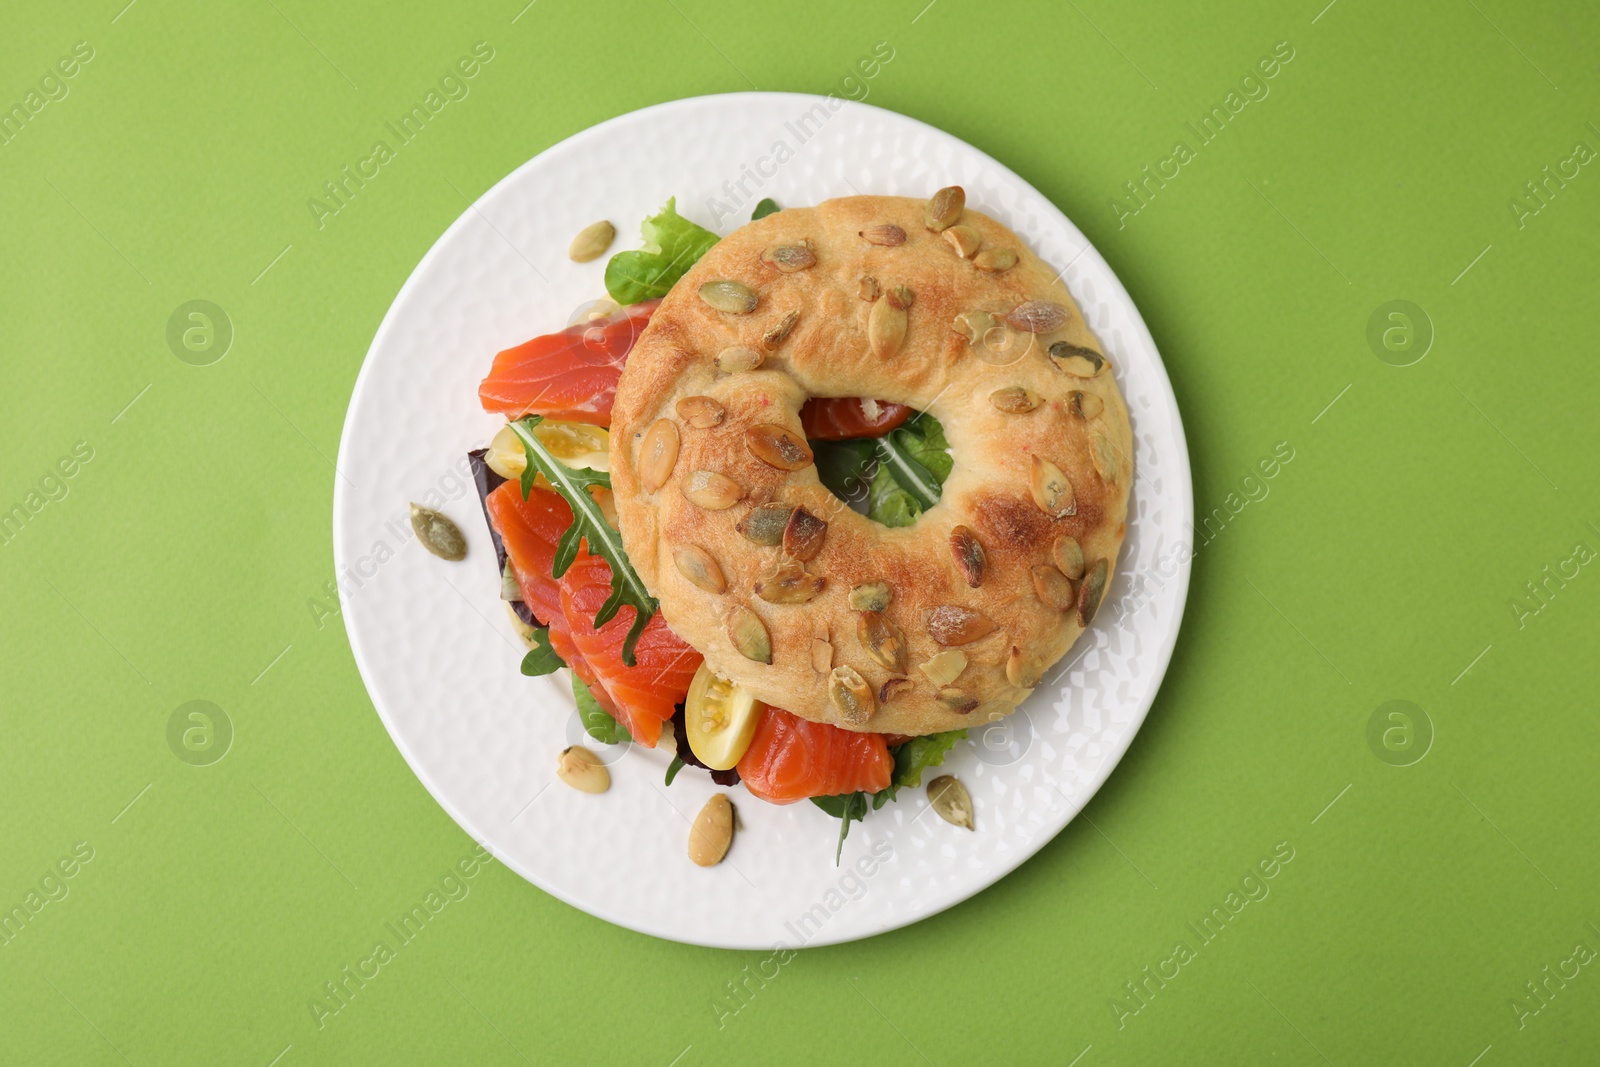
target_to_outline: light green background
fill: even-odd
[[[1584,943],[1598,949],[1595,641],[1600,568],[1566,560],[1600,547],[1595,319],[1600,169],[1587,164],[1520,225],[1508,202],[1582,143],[1600,150],[1599,13],[1592,5],[1473,0],[1400,5],[1354,0],[1129,7],[1100,1],[781,4],[520,2],[312,4],[100,0],[13,11],[0,38],[0,105],[18,101],[81,39],[95,55],[0,153],[0,509],[20,503],[79,441],[94,455],[0,552],[2,908],[16,907],[79,841],[95,855],[0,951],[4,1063],[486,1063],[986,1062],[1125,1063],[1588,1063],[1600,1056],[1600,966],[1586,965],[1521,1022],[1511,1002]],[[1004,882],[942,915],[872,941],[803,952],[719,1026],[713,1002],[765,956],[683,947],[604,925],[492,866],[320,1030],[307,1003],[473,849],[405,766],[370,706],[337,617],[319,627],[311,602],[331,577],[331,464],[351,386],[376,326],[413,265],[473,197],[551,143],[614,115],[671,98],[751,88],[833,91],[879,40],[894,48],[866,99],[948,129],[1016,169],[1082,226],[1126,283],[1164,354],[1188,429],[1197,511],[1240,506],[1251,470],[1285,441],[1295,456],[1198,554],[1181,641],[1145,729],[1085,815]],[[402,156],[320,231],[305,204],[480,39],[496,57]],[[1282,40],[1295,58],[1124,227],[1109,203]],[[1119,1020],[1110,1005],[1282,841],[1295,858],[1136,1015]],[[221,705],[237,732],[225,760],[202,768],[178,761],[165,740],[173,709],[196,698]],[[1401,369],[1379,361],[1365,339],[1371,312],[1395,298],[1417,303],[1437,333],[1426,359]],[[192,298],[223,306],[237,334],[221,362],[194,368],[167,349],[167,317]],[[1422,706],[1436,734],[1420,763],[1392,767],[1367,745],[1368,718],[1395,698]]]

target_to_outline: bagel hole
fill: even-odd
[[[914,525],[926,508],[923,503],[929,496],[936,502],[951,471],[950,449],[943,442],[943,428],[932,415],[907,407],[904,421],[875,436],[808,438],[820,481],[842,505],[887,528]],[[858,398],[820,398],[841,403],[859,404]]]

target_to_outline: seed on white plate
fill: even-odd
[[[942,775],[929,782],[927,788],[930,804],[941,819],[955,826],[974,831],[973,806],[967,790],[954,776]]]
[[[423,547],[433,555],[449,561],[460,561],[466,556],[467,544],[460,530],[453,521],[434,509],[411,503],[410,508],[410,519],[412,527]]]
[[[573,788],[586,793],[599,794],[606,792],[610,784],[610,775],[606,767],[595,754],[580,746],[572,746],[563,750],[560,756],[557,769],[558,777]]]
[[[609,221],[601,220],[586,227],[575,236],[569,247],[569,257],[572,261],[582,263],[591,261],[599,257],[609,248],[615,237],[615,227]]]
[[[730,848],[735,826],[735,813],[733,805],[726,794],[716,793],[708,800],[692,824],[688,842],[688,856],[692,862],[701,867],[711,867],[722,861]]]

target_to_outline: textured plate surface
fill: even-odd
[[[1193,512],[1188,458],[1175,398],[1152,339],[1122,285],[1080,232],[1033,187],[985,154],[925,124],[866,105],[798,94],[748,93],[682,100],[618,117],[551,147],[489,190],[448,229],[413,272],[388,312],[357,379],[341,441],[334,504],[334,548],[349,639],[372,700],[397,746],[427,788],[463,828],[534,885],[600,918],[663,938],[730,948],[819,945],[868,936],[924,918],[981,891],[1038,850],[1075,816],[1118,762],[1151,705],[1175,643],[1188,584]],[[970,205],[1014,229],[1047,262],[1055,264],[1111,357],[1133,421],[1136,475],[1120,567],[1096,622],[1016,714],[980,730],[946,762],[972,792],[978,831],[969,834],[929,814],[924,790],[911,790],[852,829],[838,868],[833,862],[837,823],[809,804],[775,807],[733,790],[744,828],[723,865],[703,871],[685,859],[689,823],[715,788],[703,772],[688,771],[664,788],[665,754],[584,740],[564,673],[530,680],[517,672],[522,651],[501,608],[491,545],[461,456],[486,443],[499,421],[479,409],[475,389],[496,351],[558,327],[603,291],[604,258],[581,266],[567,260],[567,244],[581,226],[608,217],[620,231],[612,252],[637,245],[637,223],[674,195],[681,213],[724,234],[746,221],[759,197],[794,206],[857,193],[923,196],[948,183],[964,185]],[[443,508],[468,535],[468,561],[450,565],[431,556],[412,538],[406,516],[411,500]],[[613,787],[599,798],[578,793],[554,779],[557,752],[582,740],[611,764]]]

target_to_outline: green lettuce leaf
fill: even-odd
[[[941,764],[956,742],[967,738],[968,730],[963,729],[915,737],[892,749],[895,765],[890,786],[872,796],[874,810],[893,800],[901,787],[915,787],[920,785],[924,770]]]
[[[820,480],[838,499],[852,504],[864,498],[873,477],[874,445],[869,439],[851,439],[838,441],[817,440],[809,442],[814,452],[814,463]]]
[[[680,756],[674,755],[665,774],[665,785],[670,786],[674,780],[676,776],[686,765]]]
[[[942,484],[952,471],[953,463],[942,427],[931,415],[922,414],[874,442],[878,464],[868,488],[868,517],[887,526],[907,526],[913,524],[923,511],[937,503],[942,491]]]
[[[605,286],[612,299],[624,306],[664,296],[672,287],[719,239],[717,235],[680,216],[676,211],[674,198],[669,200],[659,214],[644,219],[641,228],[645,244],[643,249],[620,252],[610,257],[605,272]]]
[[[526,676],[540,676],[547,675],[566,665],[550,644],[547,628],[536,628],[531,636],[535,646],[525,655],[519,671]]]
[[[752,216],[752,221],[758,220],[781,210],[778,204],[771,198],[764,198],[759,201],[754,210]]]
[[[586,732],[596,740],[606,744],[615,744],[632,740],[629,731],[601,707],[585,683],[574,674],[572,678],[572,685],[577,709]]]
[[[641,633],[659,606],[631,565],[622,544],[620,533],[611,526],[587,488],[594,485],[610,489],[610,475],[585,468],[573,470],[555,458],[532,431],[543,416],[531,415],[509,424],[523,446],[528,460],[520,482],[525,500],[531,491],[535,476],[541,472],[572,509],[573,520],[558,542],[552,566],[552,577],[559,579],[573,563],[581,543],[587,543],[588,550],[609,562],[612,578],[611,593],[597,613],[594,622],[596,629],[613,619],[624,604],[636,608],[634,622],[622,645],[622,662],[627,666],[636,666],[635,647]]]

